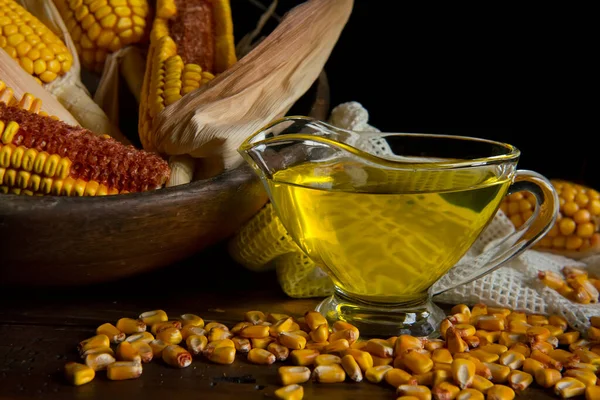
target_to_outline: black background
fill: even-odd
[[[578,78],[558,65],[562,56],[560,42],[553,32],[563,35],[565,19],[550,20],[550,30],[536,22],[544,19],[543,10],[527,10],[500,6],[483,8],[467,4],[461,9],[455,4],[444,6],[434,3],[422,3],[424,8],[416,8],[414,3],[392,0],[355,0],[352,14],[325,67],[331,87],[331,106],[348,101],[359,101],[369,110],[372,125],[384,131],[445,133],[486,138],[508,142],[518,147],[522,153],[518,168],[535,170],[551,178],[562,178],[600,188],[600,178],[596,173],[597,152],[592,133],[577,120],[568,120],[565,109],[577,99],[566,97],[561,91],[565,81]],[[281,0],[276,13],[282,15],[301,0]],[[236,4],[245,0],[231,0],[235,21],[241,21],[235,14]]]

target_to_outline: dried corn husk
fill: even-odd
[[[120,78],[122,75],[130,91],[134,96],[139,104],[144,75],[145,72],[146,52],[136,46],[128,46],[108,55],[105,62],[103,71],[94,96],[94,100],[104,111],[112,123],[117,126],[119,125],[119,86]]]
[[[178,101],[162,110],[158,115],[149,139],[149,145],[162,153],[173,156],[187,154],[199,158],[220,156],[226,170],[242,163],[237,149],[245,138],[272,120],[284,115],[294,103],[310,88],[321,72],[350,15],[353,4],[353,0],[308,0],[285,15],[277,28],[243,58],[203,87],[186,95]]]
[[[44,86],[71,114],[79,122],[75,123],[94,132],[109,134],[121,142],[129,144],[129,142],[116,126],[112,124],[105,113],[93,100],[89,92],[81,80],[81,65],[74,44],[58,11],[52,1],[28,0],[16,0],[26,9],[43,23],[63,40],[73,56],[73,63],[71,69],[63,76]],[[10,81],[10,77],[3,76],[4,81]],[[19,83],[10,82],[13,88]],[[26,91],[31,92],[28,87]]]
[[[77,119],[63,107],[61,103],[40,85],[36,81],[36,80],[21,67],[18,62],[2,49],[0,49],[0,78],[13,92],[14,98],[21,99],[25,93],[29,93],[42,101],[42,105],[41,110],[52,116],[56,116],[62,121],[71,125],[78,125]]]

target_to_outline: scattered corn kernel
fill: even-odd
[[[204,328],[205,322],[204,324],[204,320],[200,317],[194,314],[186,313],[188,314],[181,314],[180,318],[182,322],[182,327],[188,326],[189,325],[201,328]]]
[[[162,354],[162,359],[167,365],[178,368],[184,368],[189,366],[192,362],[192,355],[185,349],[177,345],[169,345],[163,349]],[[219,350],[226,349],[230,348],[221,348],[215,350],[212,355]]]
[[[511,400],[515,398],[515,393],[513,389],[507,386],[503,385],[495,385],[489,389],[486,394],[486,400]]]
[[[149,345],[149,344],[143,341],[136,341],[131,343],[132,346],[139,355],[142,363],[147,363],[151,361],[153,357],[153,350]]]
[[[140,333],[146,331],[146,325],[143,321],[139,319],[126,318],[122,318],[117,321],[116,328],[127,335],[130,335],[136,333]]]
[[[168,317],[165,311],[161,310],[155,310],[149,311],[140,314],[138,318],[148,326],[152,326],[157,323],[164,322],[168,321]]]
[[[208,340],[206,336],[202,335],[192,335],[187,337],[186,342],[185,340],[187,350],[194,355],[198,355],[202,353],[208,344]]]
[[[117,360],[122,361],[130,361],[134,362],[141,363],[141,356],[139,353],[130,342],[122,342],[117,346],[116,351],[116,356]]]
[[[99,326],[96,330],[96,335],[106,335],[109,339],[110,343],[116,344],[120,343],[126,339],[126,334],[122,332],[110,323],[106,323]]]
[[[408,385],[404,384],[397,387],[396,393],[401,396],[412,396],[416,397],[421,400],[426,400],[431,399],[431,391],[428,387],[421,385]]]
[[[380,366],[374,366],[366,370],[365,375],[366,379],[373,383],[377,383],[381,382],[389,371],[393,369],[393,367],[389,365],[384,365]]]
[[[564,377],[557,382],[554,387],[554,392],[562,398],[564,399],[584,395],[586,389],[586,385],[580,381],[574,378],[568,377]]]
[[[311,376],[311,372],[309,368],[305,366],[281,366],[278,370],[279,379],[283,385],[287,386],[287,385],[304,383],[308,381]]]
[[[151,348],[153,353],[153,358],[162,358],[162,352],[169,344],[166,343],[160,340],[154,340],[148,344]]]
[[[356,382],[361,382],[363,379],[363,375],[361,369],[356,361],[352,355],[348,354],[341,358],[341,364],[345,371],[348,377],[352,380]],[[387,373],[385,376],[387,381]]]
[[[346,377],[346,373],[340,364],[332,364],[328,365],[324,365],[316,366],[313,370],[311,375],[314,380],[321,383],[337,383],[344,382]]]
[[[95,370],[87,365],[74,362],[67,362],[64,367],[64,373],[65,377],[70,384],[77,386],[83,385],[93,380],[95,376]]]
[[[173,345],[177,345],[183,341],[183,338],[180,330],[176,328],[173,327],[162,330],[156,334],[156,339],[161,340],[166,343],[172,344]]]
[[[245,338],[237,337],[232,337],[231,340],[234,344],[236,351],[240,352],[241,353],[248,353],[252,348],[250,340]],[[269,346],[273,344],[272,342]]]
[[[143,369],[142,364],[137,362],[131,361],[117,361],[107,366],[107,378],[110,380],[123,380],[134,379],[139,378],[142,374]]]
[[[558,370],[550,368],[545,368],[540,370],[540,369],[536,370],[534,377],[537,384],[545,388],[549,388],[555,385],[562,377],[561,373]]]
[[[456,397],[456,400],[484,400],[484,394],[479,391],[475,389],[468,388],[460,391]]]
[[[455,359],[452,364],[452,373],[454,381],[462,390],[468,387],[472,384],[475,373],[476,366],[472,361],[464,359]]]
[[[338,356],[331,354],[320,354],[320,355],[316,357],[314,361],[314,365],[322,365],[337,364],[341,364],[341,358]]]
[[[303,387],[297,384],[290,384],[292,385],[285,386],[278,389],[274,392],[275,396],[280,399],[285,400],[303,400],[304,391]]]
[[[461,391],[459,387],[449,382],[442,382],[442,383],[435,385],[431,391],[433,395],[436,400],[452,400],[456,398]]]
[[[512,370],[508,378],[508,383],[511,388],[516,391],[522,391],[526,389],[533,381],[533,376],[526,372],[516,370]]]

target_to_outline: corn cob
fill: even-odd
[[[115,52],[128,45],[138,43],[144,39],[147,26],[147,19],[149,15],[149,6],[147,0],[53,0],[60,13],[73,40],[84,67],[92,71],[101,72],[108,54]]]
[[[139,129],[141,141],[145,149],[151,150],[149,137],[153,129],[153,120],[162,109],[174,103],[186,94],[199,88],[224,71],[236,62],[232,20],[229,0],[158,0],[156,14],[150,37],[150,44],[141,95]],[[174,161],[172,168],[186,176],[185,181],[189,181],[193,173],[193,160],[188,159]]]
[[[38,114],[42,102],[27,93],[18,103],[2,81],[0,81],[0,190],[5,193],[36,195],[66,195],[89,196],[145,191],[161,187],[167,179],[169,171],[167,164],[157,155],[137,150],[131,146],[124,146],[108,136],[98,136],[85,129],[68,125],[54,118]]]
[[[64,122],[80,125],[94,132],[109,134],[125,144],[130,143],[110,121],[102,109],[92,99],[89,93],[81,81],[79,60],[60,15],[52,2],[43,2],[36,0],[0,0],[0,48],[4,48],[5,52],[0,51],[0,78],[9,84],[20,96],[25,92],[31,92],[37,97],[43,98],[40,91],[47,91],[61,103],[72,115],[68,118],[60,117]],[[43,87],[34,87],[33,79]],[[32,81],[27,75],[33,76]]]
[[[36,79],[40,83],[48,83],[65,74],[72,68],[73,58],[63,41],[35,17],[13,0],[0,0],[0,46],[13,58],[19,62],[20,66]]]
[[[551,229],[534,247],[538,250],[559,253],[570,257],[579,258],[593,251],[600,249],[600,193],[592,188],[562,180],[551,180],[559,196],[560,207],[557,221]],[[502,202],[500,208],[510,219],[517,229],[532,215],[535,205],[535,197],[529,192],[518,192],[506,197]]]

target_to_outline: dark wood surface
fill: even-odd
[[[207,320],[217,320],[230,325],[242,319],[244,312],[251,309],[299,315],[315,306],[320,299],[290,299],[280,290],[274,273],[252,273],[232,263],[226,255],[223,246],[218,246],[198,257],[181,264],[115,283],[68,289],[40,289],[6,288],[0,292],[0,399],[198,399],[274,399],[273,392],[278,388],[277,369],[280,364],[260,366],[250,364],[239,355],[234,364],[225,366],[213,364],[201,358],[196,359],[190,367],[181,370],[168,367],[157,361],[144,366],[143,376],[136,380],[115,382],[107,380],[104,373],[99,373],[91,383],[78,387],[69,386],[62,378],[62,367],[68,360],[78,360],[75,347],[78,342],[94,334],[95,328],[105,322],[115,323],[119,317],[135,317],[144,311],[161,308],[173,317],[186,312],[196,313]],[[305,383],[305,399],[396,399],[393,389],[385,384],[363,383],[326,384]],[[518,399],[553,399],[552,395],[537,389],[530,389]]]

